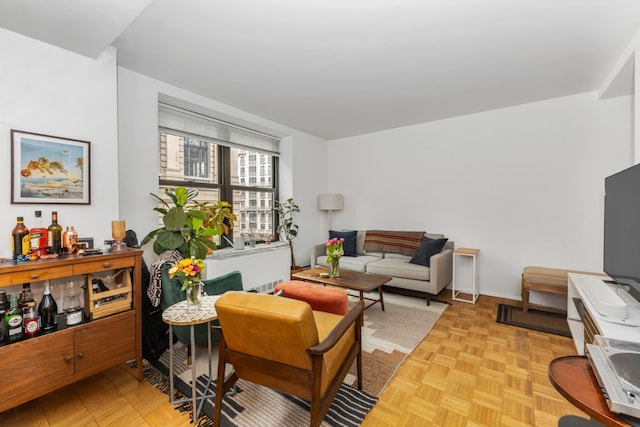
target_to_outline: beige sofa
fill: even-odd
[[[453,266],[453,257],[454,241],[448,241],[440,253],[430,256],[430,267],[409,263],[411,256],[392,253],[367,253],[364,248],[366,231],[357,230],[356,250],[357,256],[343,256],[340,260],[340,268],[373,274],[391,276],[392,280],[385,285],[397,288],[425,292],[427,305],[429,305],[431,296],[436,295],[452,282]],[[326,244],[317,244],[311,250],[310,258],[312,268],[316,266],[326,266]],[[425,233],[426,237],[433,239],[444,238],[444,235],[438,234]]]

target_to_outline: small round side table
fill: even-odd
[[[195,335],[194,330],[196,325],[200,324],[207,323],[207,329],[210,330],[212,321],[217,319],[217,314],[214,305],[219,296],[203,296],[201,302],[200,308],[187,308],[187,301],[181,301],[169,307],[163,311],[162,317],[163,321],[169,325],[169,338],[170,360],[169,364],[170,388],[170,402],[172,405],[191,400],[193,407],[193,415],[192,422],[196,423],[204,402],[205,398],[212,398],[216,395],[207,395],[206,391],[208,390],[212,380],[211,353],[212,353],[211,336],[210,331],[208,334],[208,371],[209,377],[208,382],[202,394],[198,396],[196,384],[195,341]],[[180,326],[190,326],[191,353],[194,359],[191,361],[192,381],[192,395],[191,399],[186,399],[174,400],[174,366],[173,343],[173,325]],[[199,406],[197,403],[198,399],[200,402]]]

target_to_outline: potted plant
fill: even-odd
[[[214,204],[194,200],[199,193],[197,189],[188,189],[184,187],[178,187],[174,189],[166,189],[165,193],[170,199],[174,206],[154,193],[150,194],[161,203],[162,207],[155,207],[154,210],[162,214],[164,226],[150,232],[142,241],[142,245],[154,238],[153,248],[155,253],[159,254],[167,250],[178,250],[183,258],[195,257],[197,259],[205,259],[208,250],[216,250],[216,245],[213,240],[214,236],[229,232],[237,218],[231,211],[231,205],[225,201],[220,201]]]
[[[275,201],[275,209],[279,216],[279,224],[277,228],[278,234],[290,245],[291,259],[291,269],[294,270],[298,268],[295,261],[293,242],[298,233],[298,225],[294,223],[293,216],[294,213],[300,212],[299,206],[294,202],[293,198],[288,198],[285,202]]]

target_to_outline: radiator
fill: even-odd
[[[262,293],[268,293],[272,291],[276,284],[290,280],[290,250],[287,244],[275,242],[271,244],[261,244],[241,250],[229,248],[217,250],[205,260],[206,268],[205,272],[207,278],[213,278],[234,271],[241,271],[244,290],[248,291],[253,290]]]

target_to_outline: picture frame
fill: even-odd
[[[85,245],[85,249],[93,249],[94,247],[94,238],[92,237],[86,237],[82,238],[78,238],[78,244],[82,244]]]
[[[11,129],[11,204],[91,204],[90,179],[90,142],[74,139]]]

